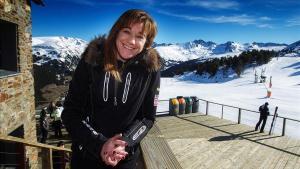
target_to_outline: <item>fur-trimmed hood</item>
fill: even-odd
[[[128,61],[127,60],[128,64],[137,62],[142,65],[150,72],[159,71],[161,68],[163,64],[163,60],[162,59],[156,50],[152,48],[149,49],[145,50],[144,50],[139,54],[133,58]],[[105,37],[103,36],[99,36],[90,42],[82,55],[82,59],[83,57],[87,63],[92,64],[103,65],[104,63],[104,49]]]

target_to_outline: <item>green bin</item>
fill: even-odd
[[[185,110],[185,114],[193,113],[192,112],[193,102],[192,98],[188,97],[184,97],[186,104]]]

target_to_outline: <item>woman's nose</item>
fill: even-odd
[[[132,35],[130,35],[128,41],[130,44],[135,45],[136,41],[135,42],[135,37]]]

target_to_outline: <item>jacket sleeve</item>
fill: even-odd
[[[96,132],[89,124],[86,120],[87,115],[84,109],[91,103],[87,103],[89,99],[89,73],[88,64],[82,59],[81,59],[76,69],[71,82],[70,81],[69,90],[64,103],[64,109],[61,116],[63,122],[72,139],[73,142],[76,142],[98,159],[100,159],[100,152],[103,145],[106,142],[107,138],[100,133]]]
[[[123,135],[123,139],[127,142],[129,147],[132,147],[139,143],[147,134],[148,132],[152,127],[154,123],[156,112],[157,107],[158,99],[160,84],[160,72],[154,72],[151,79],[148,90],[146,93],[144,100],[138,113],[139,116],[137,118],[130,126]]]

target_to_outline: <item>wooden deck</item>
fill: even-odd
[[[177,168],[190,169],[213,168],[250,168],[252,169],[263,168],[274,169],[272,168],[300,169],[300,140],[293,139],[276,135],[269,136],[268,133],[261,133],[254,131],[254,127],[234,123],[234,122],[210,116],[206,116],[201,114],[196,113],[192,114],[181,115],[177,117],[173,116],[161,117],[157,118],[156,126],[150,131],[146,138],[142,141],[141,145],[145,163],[148,169],[170,169]]]

